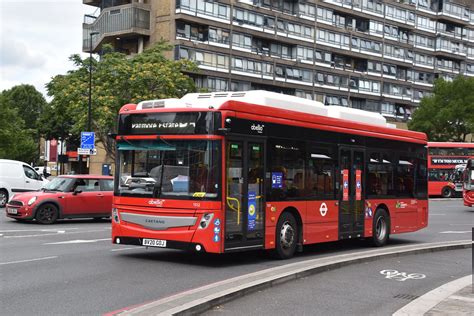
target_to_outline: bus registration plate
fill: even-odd
[[[142,245],[144,246],[159,247],[166,247],[166,240],[150,239],[143,239],[142,241]]]

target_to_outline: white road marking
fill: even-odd
[[[129,250],[138,249],[144,249],[140,247],[131,247],[129,248],[123,248],[111,249],[110,251],[114,252],[121,251]]]
[[[46,232],[59,231],[56,229],[30,229],[26,230],[0,230],[0,233],[4,233],[19,232]],[[76,230],[80,228],[78,228],[67,228],[67,230]]]
[[[412,273],[408,274],[405,272],[400,272],[396,270],[392,270],[388,269],[390,270],[384,270],[380,271],[380,274],[385,275],[385,278],[388,279],[399,281],[405,281],[409,279],[413,279],[417,280],[418,279],[422,279],[426,278],[426,274],[416,273]]]
[[[440,234],[457,234],[470,233],[473,231],[442,231],[444,232],[440,232]]]
[[[428,215],[435,216],[444,216],[447,214],[435,214],[431,213]]]
[[[112,239],[110,238],[106,238],[102,239],[84,240],[73,240],[58,242],[46,243],[42,245],[52,245],[69,244],[76,244],[89,243],[93,243],[101,241],[109,241]]]
[[[57,233],[47,234],[38,234],[28,235],[10,236],[4,236],[4,238],[20,238],[35,237],[48,236],[52,236],[57,235],[62,233],[55,232]],[[63,234],[77,234],[95,232],[104,232],[104,230],[91,230],[87,231],[80,231],[65,233]]]
[[[29,262],[36,261],[46,260],[58,258],[58,256],[52,256],[48,257],[39,258],[23,260],[8,262],[0,263],[0,265],[4,265],[13,264]]]

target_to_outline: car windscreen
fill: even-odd
[[[117,144],[119,160],[119,166],[116,178],[116,184],[115,195],[161,198],[186,199],[217,199],[219,195],[219,153],[220,141],[194,140],[140,140],[138,141],[122,141]]]
[[[63,192],[68,191],[75,179],[71,178],[60,177],[56,177],[46,184],[44,187],[45,190],[54,191],[61,191]]]

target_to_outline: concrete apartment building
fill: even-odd
[[[436,78],[442,77],[448,80],[459,74],[474,76],[474,0],[196,0],[83,0],[84,4],[90,5],[92,14],[85,16],[83,27],[83,51],[99,52],[103,43],[112,43],[116,49],[127,54],[137,54],[163,38],[174,46],[174,51],[167,57],[176,59],[185,58],[197,62],[201,71],[191,75],[199,88],[205,88],[211,91],[237,91],[259,89],[274,91],[320,101],[327,105],[340,105],[382,113],[388,120],[401,123],[406,122],[422,97],[430,94]]]

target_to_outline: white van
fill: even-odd
[[[48,182],[29,165],[20,161],[0,159],[0,207],[4,207],[11,198],[16,193],[39,190]]]

